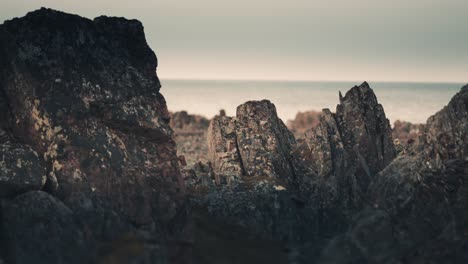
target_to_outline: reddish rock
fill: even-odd
[[[44,8],[27,14],[25,17],[7,21],[0,26],[0,89],[1,93],[0,108],[7,107],[8,116],[0,121],[0,128],[7,131],[19,144],[28,145],[39,154],[48,169],[48,178],[46,189],[68,205],[78,196],[95,197],[135,226],[151,226],[162,223],[163,235],[170,241],[187,240],[174,225],[183,225],[186,198],[184,185],[179,168],[173,133],[169,125],[170,118],[164,97],[159,93],[161,85],[155,73],[157,62],[156,56],[146,43],[143,27],[139,21],[112,17],[99,17],[92,20]]]

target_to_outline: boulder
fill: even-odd
[[[290,181],[295,178],[295,169],[294,162],[292,157],[293,147],[296,143],[294,137],[277,115],[275,106],[267,100],[261,101],[250,101],[238,106],[236,117],[217,116],[211,121],[208,133],[209,158],[213,165],[215,173],[227,174],[232,174],[236,176],[255,177],[267,177],[281,179],[285,181]]]
[[[136,228],[156,226],[153,230],[163,230],[163,235],[155,232],[154,236],[162,236],[169,244],[170,253],[179,258],[183,255],[178,249],[190,244],[190,235],[182,232],[188,222],[185,189],[179,167],[173,133],[169,125],[170,119],[165,100],[160,91],[161,85],[156,74],[157,58],[146,42],[143,26],[139,21],[113,17],[99,17],[92,20],[50,9],[42,8],[23,17],[10,20],[0,26],[0,108],[7,108],[8,115],[0,121],[0,129],[8,134],[9,140],[35,150],[47,169],[47,181],[44,189],[74,210],[74,201],[83,196],[104,206],[106,210],[115,212],[119,217]],[[23,160],[28,158],[31,152],[26,151]],[[76,251],[76,257],[82,254]]]

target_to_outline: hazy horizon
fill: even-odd
[[[234,2],[228,1],[202,0],[191,2],[177,3],[168,0],[152,1],[138,1],[108,0],[94,1],[86,0],[77,2],[56,0],[35,1],[18,0],[14,1],[2,1],[0,5],[0,22],[16,17],[20,17],[43,6],[90,18],[102,15],[117,16],[140,20],[144,26],[148,43],[159,58],[158,76],[163,79],[238,80],[357,81],[451,83],[468,83],[468,15],[468,1],[456,0],[443,1],[427,0],[380,2],[368,0],[358,0],[344,3],[336,0],[320,1],[295,0],[275,3],[264,0],[249,1],[243,0]]]

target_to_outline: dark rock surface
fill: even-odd
[[[465,85],[451,100],[447,106],[437,113],[429,118],[425,127],[423,137],[420,142],[423,146],[425,154],[429,158],[437,160],[456,159],[468,160],[468,85]]]
[[[2,208],[3,212],[2,226],[5,228],[4,235],[7,242],[8,260],[15,263],[88,263],[91,259],[93,249],[90,244],[86,243],[85,236],[75,221],[73,213],[74,212],[56,198],[44,192],[38,191],[33,191],[18,196],[8,203]]]
[[[340,202],[348,209],[354,208],[359,209],[363,203],[362,199],[369,184],[375,175],[393,160],[396,155],[389,122],[385,115],[382,105],[379,104],[375,95],[367,83],[351,88],[344,97],[340,96],[340,101],[334,113],[327,109],[323,109],[318,126],[305,132],[305,141],[310,151],[303,153],[305,159],[309,161],[311,165],[320,177],[333,186]]]
[[[314,160],[316,169],[322,177],[333,175],[338,177],[344,174],[354,175],[361,189],[365,190],[373,176],[391,162],[396,156],[389,122],[385,115],[382,105],[379,104],[375,95],[366,82],[349,90],[343,98],[340,94],[340,102],[337,106],[335,115],[325,108],[318,127],[311,131],[306,132],[306,140],[311,149],[311,160]]]
[[[1,112],[0,131],[13,143],[3,143],[0,149],[9,151],[25,165],[15,175],[9,172],[6,181],[23,184],[10,189],[15,191],[11,195],[32,189],[40,189],[43,183],[42,174],[38,164],[42,162],[47,172],[47,181],[43,189],[68,206],[72,212],[87,208],[102,206],[102,212],[114,212],[119,220],[138,229],[143,229],[156,239],[167,239],[171,255],[182,257],[182,253],[177,252],[179,244],[190,242],[190,235],[184,234],[187,221],[185,190],[178,163],[175,144],[169,122],[169,115],[164,98],[159,92],[161,86],[155,71],[157,64],[156,56],[146,43],[142,25],[139,21],[108,17],[99,17],[92,20],[48,9],[41,9],[0,25],[0,106]],[[49,215],[63,207],[53,205],[47,208]],[[87,214],[99,224],[99,214]],[[25,177],[34,178],[25,187]],[[34,150],[41,161],[36,161],[32,155]],[[38,240],[29,240],[29,246],[33,247]],[[117,228],[113,237],[123,236]],[[2,169],[13,166],[12,161],[7,159],[8,164]],[[61,262],[58,255],[51,262]],[[96,236],[97,242],[107,238]],[[86,199],[84,203],[76,203],[81,199]],[[75,256],[82,255],[77,249]],[[14,151],[10,144],[15,144]]]
[[[22,193],[31,190],[40,190],[46,182],[46,170],[42,160],[37,153],[28,146],[10,143],[0,144],[0,197],[6,197]]]
[[[410,154],[401,155],[374,177],[368,189],[367,196],[368,206],[356,218],[349,231],[337,237],[330,242],[322,254],[321,263],[466,263],[468,259],[468,229],[466,223],[468,219],[467,211],[468,201],[468,163],[464,151],[467,147],[466,135],[467,105],[467,89],[465,85],[444,109],[428,119],[425,132],[415,151]]]

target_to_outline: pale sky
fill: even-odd
[[[262,0],[127,0],[0,0],[0,22],[14,17],[23,16],[28,12],[43,6],[91,18],[101,15],[120,16],[141,20],[144,25],[147,41],[159,59],[158,75],[163,79],[242,79],[295,80],[339,80],[457,82],[468,82],[468,0],[395,0],[391,1],[377,0],[290,0],[286,1]]]

